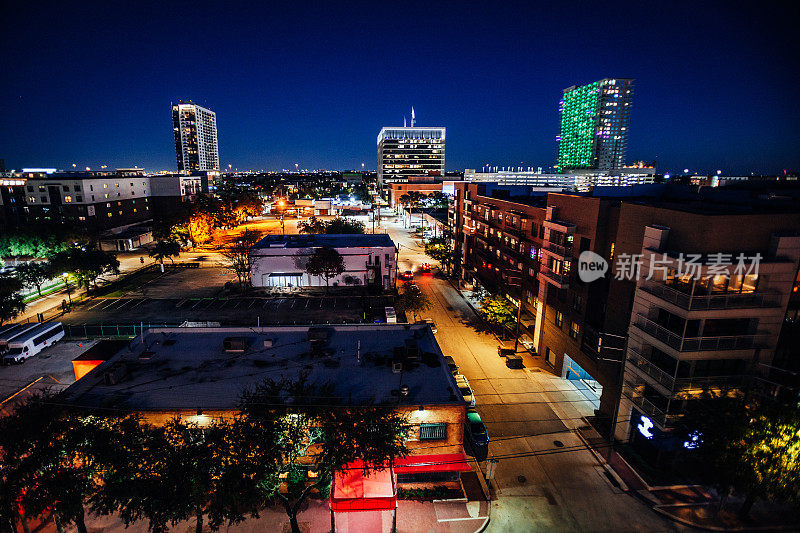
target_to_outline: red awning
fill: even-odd
[[[463,452],[452,454],[420,455],[416,455],[395,459],[394,466],[394,471],[399,474],[404,473],[439,472],[466,471],[470,471],[471,467],[468,462],[467,456]]]
[[[333,512],[373,511],[392,510],[396,508],[396,477],[391,467],[380,471],[370,470],[365,475],[361,461],[349,464],[335,472],[331,490],[330,507]]]

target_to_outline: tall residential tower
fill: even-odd
[[[416,118],[412,107],[412,116],[411,127],[386,127],[382,128],[377,138],[378,162],[378,184],[381,191],[386,183],[411,181],[431,179],[444,176],[445,170],[445,127],[415,127]]]
[[[609,170],[618,169],[623,166],[630,122],[630,112],[633,93],[633,80],[606,78],[584,86],[573,86],[564,90],[560,106],[561,120],[557,166],[559,171],[575,169],[588,169]]]
[[[210,110],[190,102],[182,102],[172,105],[172,109],[177,166],[179,171],[198,171],[219,170],[219,159],[216,118],[216,114]]]

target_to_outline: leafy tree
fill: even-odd
[[[43,258],[66,249],[65,239],[71,236],[67,227],[48,224],[20,230],[4,230],[0,235],[0,257],[20,257]]]
[[[507,299],[499,295],[493,296],[488,296],[481,301],[480,315],[490,324],[497,326],[510,328],[516,324],[517,307]]]
[[[204,211],[200,211],[192,215],[188,223],[184,226],[185,232],[188,239],[191,243],[193,249],[199,244],[205,244],[211,241],[216,225],[216,221],[212,215]]]
[[[0,447],[3,461],[9,468],[17,486],[22,488],[16,499],[31,516],[40,516],[51,511],[60,530],[65,524],[75,524],[79,533],[86,533],[84,500],[97,489],[96,480],[97,466],[90,451],[90,444],[93,439],[92,427],[83,423],[78,416],[66,412],[52,403],[50,396],[36,396],[17,406],[12,413],[0,420]]]
[[[305,270],[309,275],[320,276],[324,278],[326,283],[326,288],[329,288],[329,283],[330,279],[343,273],[345,269],[343,257],[334,249],[330,247],[324,246],[315,250],[306,263]]]
[[[22,282],[16,277],[4,274],[0,274],[0,327],[7,321],[12,320],[24,311],[26,306],[21,292],[23,288]]]
[[[717,487],[719,494],[728,495],[732,490],[746,495],[738,514],[743,518],[748,516],[752,506],[757,499],[779,500],[800,506],[800,409],[797,404],[783,405],[767,399],[752,400],[745,397],[723,397],[706,392],[703,397],[689,402],[684,423],[697,446],[682,453],[680,464],[699,481]]]
[[[425,253],[433,259],[438,261],[448,275],[452,274],[452,269],[454,261],[455,252],[451,243],[450,239],[444,236],[434,237],[428,240],[425,245]]]
[[[325,234],[361,234],[365,233],[365,224],[359,221],[342,218],[335,218],[327,223]]]
[[[309,234],[322,234],[326,233],[327,225],[325,221],[317,218],[316,216],[312,216],[308,221],[302,221],[298,224],[298,228],[300,233]]]
[[[408,281],[403,284],[403,291],[398,297],[396,301],[396,307],[406,314],[410,312],[412,313],[414,321],[417,321],[417,314],[432,308],[432,303],[428,297],[416,285]]]
[[[365,224],[359,221],[342,218],[338,218],[328,221],[324,221],[313,216],[307,221],[300,222],[299,227],[300,233],[315,234],[361,234],[365,233]]]
[[[50,259],[55,272],[62,271],[70,273],[77,281],[79,285],[85,287],[88,294],[92,282],[97,288],[97,279],[104,274],[119,273],[119,262],[113,255],[96,248],[83,248],[73,247],[55,255]]]
[[[408,453],[402,437],[408,432],[405,418],[390,406],[366,404],[346,405],[343,400],[336,399],[334,388],[329,384],[310,383],[306,372],[295,381],[269,379],[243,394],[241,404],[242,416],[240,422],[258,430],[245,432],[249,437],[244,444],[252,450],[247,454],[251,459],[253,475],[250,479],[252,489],[243,491],[247,493],[259,492],[267,499],[280,501],[287,513],[293,533],[300,532],[297,516],[303,503],[313,491],[326,493],[337,470],[354,461],[363,461],[364,468],[380,470],[393,463],[394,459]]]
[[[251,251],[253,247],[260,239],[259,233],[252,230],[244,230],[237,238],[234,242],[221,251],[221,255],[226,258],[226,268],[230,271],[236,274],[241,288],[244,288],[250,281],[252,264]]]
[[[161,271],[164,272],[164,268],[163,263],[165,258],[169,258],[172,263],[174,264],[172,257],[179,257],[181,248],[179,242],[172,240],[159,240],[151,251],[149,252],[149,256],[158,260],[161,266]]]
[[[45,263],[32,261],[18,266],[14,271],[14,275],[18,278],[25,284],[36,288],[39,296],[42,297],[41,286],[53,276],[52,270],[49,265]]]

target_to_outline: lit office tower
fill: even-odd
[[[572,169],[589,169],[610,170],[620,168],[624,165],[624,160],[630,121],[630,112],[633,93],[633,79],[605,79],[583,86],[573,86],[564,90],[560,106],[561,120],[557,166],[560,171]]]
[[[378,160],[378,183],[381,190],[386,183],[425,180],[444,177],[445,167],[445,127],[415,127],[416,118],[412,107],[411,127],[386,127],[382,128],[377,138]]]
[[[172,105],[172,109],[177,166],[179,171],[194,171],[219,170],[219,160],[216,118],[216,114],[210,110],[190,102],[181,102]]]

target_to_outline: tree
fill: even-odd
[[[252,230],[244,230],[235,241],[224,249],[221,253],[226,259],[226,269],[236,274],[239,284],[242,289],[249,283],[251,274],[252,262],[251,251],[253,247],[260,239],[259,234]]]
[[[104,274],[119,273],[119,262],[113,255],[96,248],[73,247],[52,256],[51,261],[54,271],[62,271],[70,273],[77,281],[79,286],[84,286],[88,295],[92,282],[97,288],[97,279]]]
[[[60,225],[56,226],[52,224],[40,224],[33,227],[16,230],[5,229],[0,236],[0,257],[20,257],[43,258],[66,249],[65,239],[72,236],[69,228]]]
[[[432,303],[428,297],[420,290],[418,286],[408,281],[403,284],[403,291],[398,297],[396,301],[396,307],[405,313],[411,312],[414,320],[416,322],[418,313],[428,310],[432,307]]]
[[[697,480],[716,487],[721,495],[727,495],[733,490],[746,495],[738,514],[743,518],[747,517],[754,502],[758,499],[770,499],[800,505],[800,409],[797,404],[783,405],[768,399],[754,400],[738,396],[723,396],[705,391],[701,398],[689,401],[684,421],[691,446],[683,450],[679,464]]]
[[[172,257],[179,257],[180,253],[180,245],[178,242],[171,240],[159,240],[154,247],[149,253],[149,256],[158,260],[161,266],[161,272],[164,272],[163,260],[168,257],[173,264],[175,263]]]
[[[326,233],[327,226],[326,222],[322,220],[317,218],[316,216],[312,216],[308,221],[302,221],[298,224],[298,228],[300,233],[309,234],[322,234]]]
[[[365,224],[362,222],[345,218],[335,218],[327,223],[325,234],[361,234],[365,233]]]
[[[304,373],[295,381],[269,379],[243,393],[241,403],[242,416],[238,422],[249,429],[242,433],[248,437],[244,442],[254,475],[250,479],[251,488],[245,493],[260,492],[266,498],[279,501],[287,512],[293,532],[300,533],[297,516],[303,503],[314,490],[327,495],[335,472],[345,466],[356,461],[362,461],[364,469],[381,470],[408,453],[403,439],[408,429],[406,419],[392,406],[364,403],[348,405],[341,399],[337,399],[334,388],[328,383],[319,384],[308,382],[308,374]]]
[[[433,259],[438,261],[448,275],[450,275],[454,261],[454,257],[455,253],[449,238],[442,236],[440,237],[434,237],[428,240],[425,245],[425,253]]]
[[[326,283],[326,288],[329,288],[329,283],[330,279],[343,273],[345,269],[343,257],[334,249],[330,247],[324,246],[315,250],[306,263],[305,268],[306,272],[310,275],[319,276],[324,278]]]
[[[15,498],[30,516],[40,516],[49,511],[53,513],[59,532],[64,525],[74,523],[80,533],[86,533],[84,500],[97,489],[97,466],[90,451],[90,444],[93,440],[93,429],[74,414],[66,412],[54,404],[50,396],[38,395],[17,406],[13,412],[0,420],[0,447],[3,463],[7,465],[19,491]]]
[[[52,277],[52,271],[48,264],[34,261],[17,266],[13,274],[25,284],[36,288],[39,296],[42,297],[41,288],[42,284]]]
[[[21,292],[23,288],[23,284],[18,278],[4,274],[0,274],[0,327],[7,321],[12,320],[24,311],[26,306]]]
[[[213,216],[207,212],[201,211],[192,215],[189,221],[185,226],[186,233],[188,238],[191,243],[193,249],[199,244],[204,244],[211,241],[216,222]]]
[[[515,325],[516,321],[517,308],[512,302],[500,295],[488,296],[481,301],[480,314],[489,324],[502,327],[510,328]]]

